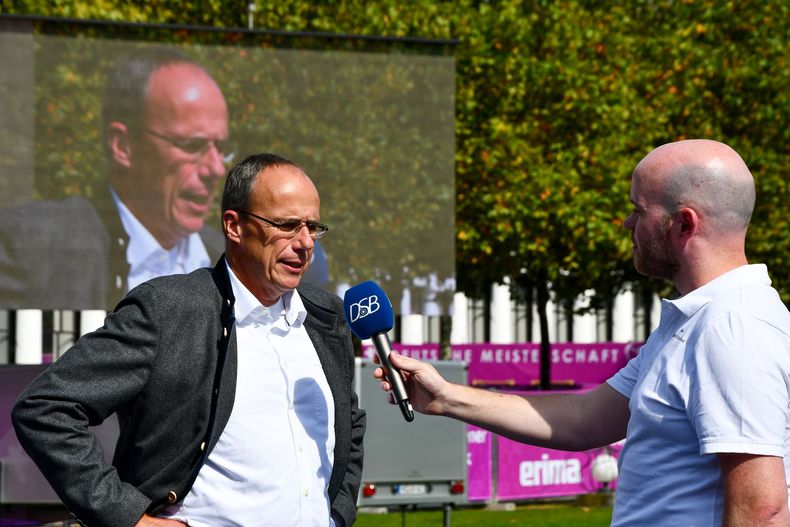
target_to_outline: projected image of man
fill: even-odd
[[[217,84],[203,68],[174,50],[155,49],[119,63],[108,80],[103,115],[103,123],[108,159],[108,176],[114,204],[129,240],[127,255],[129,288],[155,276],[186,272],[210,264],[212,260],[201,235],[208,214],[214,202],[216,187],[225,174],[226,162],[232,160],[235,148],[228,140],[228,111],[225,99]]]
[[[228,105],[223,92],[204,66],[176,49],[156,46],[139,49],[117,59],[108,73],[102,103],[103,146],[106,156],[106,184],[99,184],[80,195],[57,201],[40,201],[0,211],[0,307],[11,309],[28,308],[51,309],[110,309],[133,287],[153,277],[187,272],[215,263],[223,250],[223,238],[210,219],[218,188],[237,149],[230,139]],[[329,282],[326,255],[317,243],[311,269],[304,279],[318,286]]]
[[[111,309],[133,286],[156,276],[188,272],[211,264],[222,254],[223,242],[220,232],[204,224],[215,199],[215,189],[223,177],[234,150],[228,140],[228,107],[218,85],[203,67],[177,50],[151,46],[117,59],[107,77],[102,112],[104,146],[107,157],[106,181],[81,195],[55,201],[38,201],[0,211],[0,305],[5,308],[76,309]]]

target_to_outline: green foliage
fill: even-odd
[[[630,261],[630,243],[621,222],[628,213],[628,178],[637,161],[654,146],[683,138],[704,137],[726,141],[742,154],[754,171],[760,196],[748,246],[754,259],[767,262],[786,301],[789,295],[785,210],[789,111],[787,53],[789,6],[784,2],[707,2],[639,1],[623,3],[566,1],[546,2],[479,3],[470,32],[459,50],[457,243],[460,286],[474,292],[485,284],[509,275],[524,285],[548,279],[560,301],[592,288],[602,297],[610,296],[627,280],[636,280]]]
[[[629,174],[640,158],[656,145],[683,138],[703,137],[726,141],[741,153],[753,171],[758,185],[758,201],[747,247],[753,259],[766,262],[785,301],[790,300],[790,248],[786,216],[790,103],[787,43],[790,39],[790,4],[784,1],[636,0],[631,2],[567,1],[378,1],[309,2],[302,0],[256,3],[255,28],[354,34],[458,39],[456,121],[456,247],[459,288],[476,297],[488,283],[510,277],[523,284],[549,281],[559,300],[590,290],[606,298],[628,281],[636,280],[630,261],[630,242],[621,222],[628,213]],[[247,1],[82,2],[19,0],[2,4],[3,12],[98,19],[247,27]]]

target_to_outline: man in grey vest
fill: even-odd
[[[253,155],[229,171],[222,200],[222,222],[226,253],[215,267],[150,280],[133,289],[106,318],[104,327],[83,337],[22,393],[11,415],[19,440],[66,505],[82,521],[91,527],[261,525],[344,527],[354,524],[362,465],[362,442],[366,421],[353,390],[354,359],[351,335],[344,321],[341,299],[302,281],[317,241],[329,228],[320,222],[320,201],[315,185],[299,166],[274,154]],[[116,412],[121,432],[111,466],[104,462],[97,438],[87,429]]]

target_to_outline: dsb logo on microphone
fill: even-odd
[[[361,299],[357,302],[349,305],[349,319],[350,323],[353,323],[360,319],[364,318],[377,312],[381,306],[377,295],[373,295]]]
[[[347,290],[344,295],[343,310],[346,320],[355,336],[362,340],[369,339],[373,335],[379,333],[385,333],[393,328],[394,322],[394,314],[387,295],[378,285],[371,281],[366,281]]]

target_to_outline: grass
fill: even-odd
[[[450,523],[452,527],[525,527],[609,527],[612,515],[612,508],[607,506],[581,506],[574,503],[551,503],[549,504],[534,504],[518,506],[514,511],[496,510],[488,510],[480,508],[467,508],[452,510],[450,514]],[[360,513],[354,527],[444,527],[444,514],[442,510],[419,510],[404,512],[396,511],[385,514]]]

